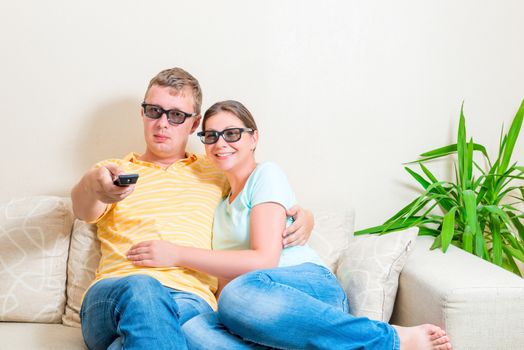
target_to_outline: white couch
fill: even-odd
[[[432,323],[442,326],[447,330],[455,349],[501,349],[507,350],[524,348],[524,280],[452,246],[446,254],[436,251],[430,251],[431,237],[417,237],[414,230],[382,236],[352,237],[354,214],[350,212],[315,210],[316,228],[310,243],[338,276],[349,296],[352,313],[386,321],[390,316],[393,323],[404,325]],[[69,199],[54,197],[29,197],[0,202],[0,349],[85,349],[78,323],[78,311],[82,294],[92,278],[99,257],[98,246],[93,227],[73,219]]]

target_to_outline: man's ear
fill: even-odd
[[[195,116],[193,122],[193,124],[191,130],[191,134],[195,132],[198,128],[200,124],[200,122],[202,118],[203,117],[199,114],[200,115]]]

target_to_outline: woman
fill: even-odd
[[[219,309],[216,313],[202,314],[188,321],[183,327],[190,349],[248,349],[270,347],[274,348],[315,349],[450,349],[451,345],[444,331],[433,325],[405,328],[350,315],[345,294],[332,273],[327,269],[313,250],[306,246],[282,249],[280,235],[287,223],[285,210],[296,203],[294,195],[284,173],[273,163],[256,164],[254,153],[259,137],[257,126],[251,114],[240,102],[226,101],[214,104],[204,115],[203,131],[199,133],[209,158],[225,173],[231,186],[231,191],[216,209],[214,225],[213,251],[167,244],[161,246],[148,244],[132,247],[128,257],[139,265],[157,264],[184,266],[218,276],[221,286],[233,279],[223,290],[219,300]]]

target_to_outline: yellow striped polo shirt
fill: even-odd
[[[193,293],[200,296],[216,310],[216,300],[214,296],[217,286],[215,278],[201,272],[181,267],[136,267],[125,256],[131,246],[142,241],[161,239],[181,245],[207,249],[211,249],[212,227],[215,208],[229,188],[226,178],[220,171],[216,169],[206,157],[188,154],[186,158],[178,161],[165,169],[155,164],[139,160],[139,154],[131,153],[123,159],[112,159],[97,163],[98,167],[112,162],[122,167],[125,173],[139,173],[139,178],[133,193],[120,202],[110,205],[97,221],[98,237],[101,243],[101,258],[94,283],[104,278],[125,276],[133,274],[144,274],[154,277],[165,286]]]

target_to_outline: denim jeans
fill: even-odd
[[[392,326],[384,322],[374,321],[364,317],[355,317],[348,313],[348,303],[345,293],[332,273],[324,267],[315,264],[307,263],[296,266],[254,271],[236,278],[225,287],[220,297],[218,312],[198,315],[183,325],[182,329],[186,336],[188,347],[192,349],[226,349],[230,350],[275,348],[282,349],[351,349],[398,350],[400,346],[398,335]]]
[[[186,341],[181,329],[181,325],[191,318],[201,313],[209,313],[213,310],[203,299],[194,294],[165,287],[154,278],[144,275],[132,275],[121,278],[110,278],[99,281],[89,289],[82,304],[81,313],[81,323],[84,340],[89,349],[93,350],[104,349],[187,349]]]

